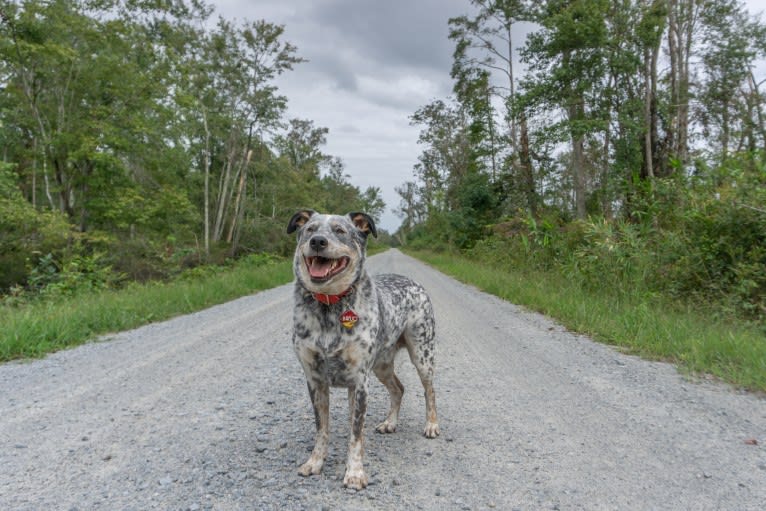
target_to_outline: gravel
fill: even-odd
[[[557,323],[459,283],[394,250],[370,258],[370,270],[403,273],[420,281],[431,292],[437,316],[439,341],[436,388],[442,435],[433,441],[423,438],[424,405],[420,383],[404,353],[397,359],[398,373],[406,389],[398,433],[379,436],[373,427],[387,412],[388,399],[383,386],[373,382],[368,407],[366,463],[371,485],[361,493],[341,488],[348,434],[346,392],[336,388],[331,395],[331,440],[329,457],[321,476],[301,478],[296,471],[312,449],[314,426],[303,375],[291,349],[291,286],[280,287],[183,317],[118,334],[40,360],[0,364],[0,509],[126,510],[295,509],[320,510],[411,509],[442,510],[525,509],[717,509],[762,510],[766,499],[766,399],[722,385],[688,380],[667,364],[643,361],[564,330]]]

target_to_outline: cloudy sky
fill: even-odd
[[[379,226],[393,233],[401,221],[392,211],[400,203],[394,187],[412,178],[412,169],[420,152],[417,142],[418,128],[409,125],[409,116],[421,106],[450,94],[452,85],[449,74],[454,46],[448,39],[448,18],[472,12],[470,0],[216,0],[217,13],[228,19],[264,20],[285,25],[285,39],[298,47],[298,55],[309,60],[281,77],[277,83],[280,91],[289,98],[288,118],[310,119],[318,126],[330,128],[325,153],[342,158],[353,184],[363,189],[369,186],[380,187],[388,206]],[[761,12],[760,0],[747,0],[751,12]]]
[[[289,101],[288,119],[295,117],[313,120],[315,125],[330,128],[325,153],[342,158],[353,184],[363,189],[369,186],[379,186],[388,205],[380,226],[392,232],[400,225],[400,219],[391,212],[400,203],[394,187],[412,178],[412,169],[420,152],[417,143],[418,128],[409,125],[408,117],[420,107],[435,99],[446,97],[451,91],[450,67],[453,47],[447,36],[447,20],[451,17],[467,13],[470,6],[469,0],[220,0],[214,2],[218,13],[228,19],[264,20],[285,25],[284,39],[298,46],[298,54],[308,60],[281,77],[276,84]]]

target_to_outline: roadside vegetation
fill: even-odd
[[[598,290],[581,284],[576,277],[557,271],[508,264],[496,259],[478,258],[473,254],[464,255],[446,252],[410,251],[410,253],[449,275],[509,301],[554,318],[570,330],[588,335],[598,341],[617,346],[626,352],[650,359],[672,362],[689,375],[705,378],[711,376],[744,389],[766,392],[766,335],[763,326],[722,316],[710,307],[698,307],[674,301],[664,296],[633,291],[623,292],[616,288]]]
[[[365,211],[378,220],[385,207],[379,187],[359,188],[351,184],[342,160],[323,151],[329,131],[308,119],[286,118],[288,100],[275,85],[275,80],[303,62],[298,49],[284,38],[284,27],[264,20],[215,20],[215,7],[199,1],[155,2],[114,0],[0,2],[0,242],[0,296],[35,291],[54,273],[76,275],[78,267],[92,276],[102,273],[104,282],[166,280],[185,270],[255,254],[287,255],[292,249],[291,239],[283,233],[291,215],[302,206],[324,211]]]
[[[766,99],[762,64],[766,54],[766,23],[737,0],[682,0],[607,2],[601,0],[494,2],[471,0],[465,15],[450,19],[450,38],[453,42],[453,94],[420,107],[410,119],[419,128],[422,151],[412,179],[398,188],[402,226],[397,236],[404,246],[444,270],[495,294],[558,318],[565,326],[645,356],[675,362],[690,372],[711,374],[746,388],[766,390]],[[511,35],[526,32],[523,42]]]
[[[766,211],[759,206],[766,203],[766,169],[762,160],[745,155],[709,171],[706,176],[655,178],[651,192],[633,203],[634,218],[606,218],[595,215],[578,221],[549,208],[545,214],[507,217],[477,227],[475,238],[462,246],[454,241],[454,222],[444,221],[442,230],[428,226],[436,217],[412,230],[408,246],[415,254],[445,272],[503,298],[554,317],[571,330],[587,334],[641,356],[676,363],[684,371],[698,375],[710,375],[743,388],[766,392]]]
[[[766,96],[761,63],[766,57],[766,24],[736,0],[578,1],[511,2],[466,0],[466,14],[451,19],[453,94],[418,108],[412,115],[422,149],[411,180],[397,187],[402,225],[393,237],[382,231],[377,243],[430,251],[430,260],[505,297],[560,318],[567,326],[648,356],[677,362],[691,371],[711,374],[748,388],[764,389],[766,329]],[[276,87],[276,78],[304,62],[297,48],[284,39],[285,27],[265,21],[213,21],[214,8],[204,2],[46,1],[0,2],[0,348],[0,360],[37,355],[112,331],[190,311],[290,280],[289,263],[273,261],[291,254],[294,240],[283,232],[290,216],[302,206],[324,211],[365,211],[378,221],[385,208],[380,188],[359,189],[351,184],[342,160],[323,152],[329,131],[307,119],[286,118],[287,100]]]
[[[0,294],[0,360],[39,355],[109,332],[185,313],[291,280],[288,262],[278,262],[293,251],[293,239],[284,233],[289,218],[298,208],[309,207],[324,211],[365,211],[378,220],[385,207],[379,188],[360,189],[352,185],[342,160],[323,151],[329,131],[308,119],[286,118],[288,100],[275,85],[275,79],[303,62],[298,49],[284,38],[284,26],[265,21],[215,19],[215,7],[202,1],[0,1]]]
[[[109,289],[103,273],[87,274],[79,271],[57,273],[58,277],[35,294],[7,297],[4,304],[0,304],[0,361],[41,356],[53,351],[80,344],[100,335],[123,330],[189,313],[242,296],[289,282],[293,278],[290,260],[265,256],[250,256],[228,265],[199,267],[182,273],[169,282],[132,283],[120,289]]]

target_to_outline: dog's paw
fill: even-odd
[[[361,490],[368,486],[368,477],[362,468],[358,470],[347,470],[344,478],[343,483],[344,487],[351,489],[357,490]]]
[[[320,474],[323,464],[321,461],[318,461],[311,457],[308,461],[299,467],[298,472],[302,476],[307,477],[312,475],[316,475]]]
[[[431,439],[439,436],[440,432],[438,423],[428,422],[423,432],[424,436]]]
[[[394,433],[397,428],[397,424],[394,422],[390,422],[387,420],[377,426],[376,429],[377,432],[383,434]]]

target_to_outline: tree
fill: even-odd
[[[736,0],[708,0],[701,11],[702,39],[701,58],[704,69],[704,78],[699,88],[697,116],[702,122],[703,129],[714,143],[718,153],[715,158],[723,163],[733,151],[756,150],[756,132],[752,129],[754,122],[752,97],[747,88],[751,78],[751,69],[758,56],[766,54],[766,48],[760,48],[766,40],[764,25],[751,19]]]
[[[498,155],[507,151],[506,161],[510,170],[509,180],[514,188],[522,188],[527,207],[533,215],[537,214],[539,199],[529,146],[527,114],[517,100],[517,88],[514,70],[513,30],[515,25],[531,19],[530,10],[525,2],[517,0],[472,0],[472,4],[479,9],[474,17],[462,16],[450,19],[450,37],[456,44],[451,75],[455,82],[454,91],[459,102],[467,107],[473,118],[471,132],[477,146],[486,145],[482,152],[491,156],[491,174],[495,182],[499,173]],[[497,133],[490,94],[502,100],[507,131],[503,137]],[[501,78],[497,84],[490,78],[497,73]]]
[[[668,49],[671,64],[669,72],[670,86],[670,101],[668,138],[666,144],[668,148],[670,157],[676,159],[682,167],[688,163],[689,153],[689,143],[691,84],[691,61],[694,45],[694,37],[697,31],[703,6],[703,0],[668,0],[668,29],[667,33]],[[661,174],[668,174],[667,170]]]
[[[328,162],[329,157],[322,152],[321,147],[326,144],[329,129],[325,127],[315,127],[313,121],[301,119],[290,119],[287,133],[276,136],[274,140],[274,145],[278,152],[289,160],[292,166],[296,169],[319,175],[320,165]]]
[[[603,83],[606,71],[605,46],[607,31],[605,21],[609,3],[603,0],[549,0],[540,7],[535,19],[541,24],[541,30],[531,34],[523,51],[523,60],[532,71],[524,82],[524,102],[530,109],[544,112],[559,109],[564,115],[563,126],[568,133],[571,145],[571,170],[574,189],[576,218],[585,218],[588,187],[585,146],[587,135],[604,128],[604,121],[591,115],[596,109],[588,109],[598,84]]]
[[[9,111],[15,126],[33,135],[34,160],[42,163],[45,194],[51,207],[62,211],[84,231],[88,229],[90,204],[96,182],[131,181],[126,166],[132,150],[143,145],[148,152],[153,146],[145,143],[157,125],[147,123],[153,112],[161,109],[160,100],[163,69],[155,64],[156,49],[147,39],[143,27],[122,16],[99,16],[99,13],[113,12],[114,2],[74,2],[33,0],[20,5],[9,3],[3,4],[3,35],[2,58],[7,86],[3,92],[5,102],[14,107]],[[52,176],[47,171],[50,162]]]
[[[25,199],[19,189],[16,177],[10,164],[0,163],[0,290],[4,290],[24,280],[28,259],[35,251],[44,254],[64,250],[70,238],[70,230],[64,216],[57,211],[39,211]]]

